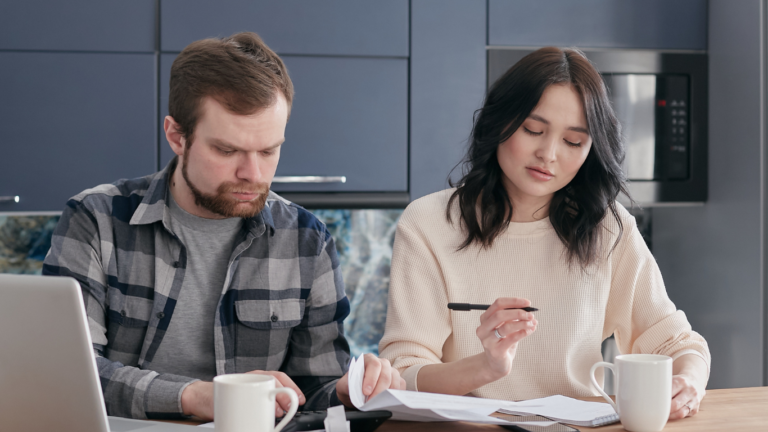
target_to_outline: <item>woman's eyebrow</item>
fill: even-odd
[[[549,121],[538,115],[534,114],[531,114],[527,117],[529,118],[543,123],[549,125],[550,123]],[[576,126],[572,126],[567,128],[569,130],[582,133],[589,135],[589,133],[587,129],[583,127]]]

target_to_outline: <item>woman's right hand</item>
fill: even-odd
[[[481,324],[477,329],[476,333],[484,348],[485,360],[491,377],[496,380],[506,376],[510,373],[518,342],[535,331],[538,323],[533,314],[517,308],[529,307],[532,303],[528,300],[517,298],[499,298],[480,316]],[[496,337],[496,330],[501,337]]]

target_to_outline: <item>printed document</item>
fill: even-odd
[[[364,373],[364,359],[361,355],[358,359],[353,358],[350,364],[348,381],[350,398],[353,404],[361,411],[383,410],[392,411],[394,420],[429,422],[442,421],[465,421],[479,423],[510,425],[515,424],[537,426],[548,426],[555,423],[546,421],[530,422],[512,422],[489,415],[508,405],[507,401],[421,392],[389,389],[366,401],[362,388]]]

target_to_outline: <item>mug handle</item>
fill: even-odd
[[[285,387],[280,388],[275,388],[269,392],[270,397],[274,400],[276,395],[279,393],[284,393],[288,394],[291,400],[290,408],[289,409],[281,421],[277,424],[273,430],[273,432],[280,432],[294,416],[296,414],[298,407],[298,398],[296,393],[293,389]]]
[[[604,391],[598,384],[595,378],[595,372],[598,367],[604,367],[610,369],[614,374],[614,376],[617,376],[616,373],[615,365],[611,363],[605,362],[596,362],[591,368],[590,372],[590,376],[591,382],[593,386],[604,398],[613,408],[618,415],[619,411],[617,406],[613,400]]]

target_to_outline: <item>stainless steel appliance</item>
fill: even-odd
[[[583,49],[584,53],[596,66],[603,76],[626,139],[626,157],[624,167],[633,199],[643,206],[702,204],[707,198],[707,162],[708,70],[707,54],[702,52],[634,50],[601,50]],[[488,87],[521,58],[537,48],[521,48],[489,47],[488,52]]]

